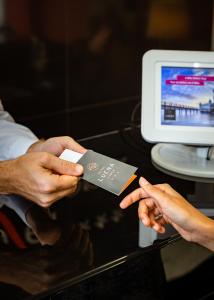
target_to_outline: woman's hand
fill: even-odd
[[[169,223],[180,233],[182,237],[188,241],[196,242],[214,251],[214,221],[204,215],[198,210],[195,208],[186,200],[169,185],[167,184],[152,185],[145,178],[140,178],[140,187],[124,198],[120,204],[120,208],[126,208],[135,202],[140,201],[138,211],[139,217],[145,226],[150,227],[160,233],[165,233],[165,224]]]

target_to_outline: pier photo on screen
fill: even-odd
[[[195,126],[214,127],[214,68],[201,68],[187,67],[161,66],[161,125]]]

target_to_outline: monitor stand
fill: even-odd
[[[161,143],[155,145],[152,149],[151,155],[154,166],[161,171],[169,175],[179,178],[196,182],[195,183],[195,190],[193,195],[188,195],[187,198],[193,205],[203,212],[206,216],[214,216],[214,159],[208,160],[207,157],[207,147],[201,147],[189,146],[178,144],[165,144]]]

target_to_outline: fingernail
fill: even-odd
[[[143,218],[142,217],[141,221],[146,227],[147,225],[147,221]]]
[[[123,202],[122,202],[118,205],[120,205],[120,209],[121,207],[122,209],[126,207],[125,206]]]
[[[83,166],[79,164],[77,164],[75,170],[80,174],[84,173],[83,172]]]
[[[139,183],[142,185],[146,185],[150,183],[145,179],[146,178],[141,177],[140,176]]]

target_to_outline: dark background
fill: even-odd
[[[213,1],[209,0],[202,2],[198,0],[62,0],[1,0],[0,5],[0,96],[6,109],[12,114],[16,121],[30,127],[39,138],[60,135],[70,135],[80,140],[83,145],[120,160],[126,161],[142,168],[142,174],[153,182],[168,182],[182,194],[191,193],[193,188],[192,182],[175,179],[159,172],[150,163],[150,145],[142,141],[138,128],[130,131],[121,130],[135,121],[135,125],[140,123],[140,108],[142,56],[148,49],[207,50],[211,50],[212,5]],[[126,214],[119,225],[109,221],[105,228],[106,235],[99,229],[93,227],[90,233],[94,242],[96,258],[99,263],[106,254],[116,256],[124,254],[124,249],[128,252],[137,246],[138,222],[136,215],[136,208],[132,207]],[[100,189],[78,194],[73,213],[82,218],[90,217],[93,224],[95,217],[106,212],[108,218],[118,206],[119,201]],[[88,140],[83,138],[118,129],[118,134]],[[125,268],[124,273],[137,279],[138,270],[142,275],[142,265],[134,271]],[[150,269],[151,258],[154,266],[162,268],[161,264],[150,255],[150,260],[145,259]],[[141,300],[142,292],[145,298],[145,290],[151,291],[140,282],[141,290],[137,290]],[[86,209],[83,215],[82,208],[86,203],[92,210]],[[132,283],[128,276],[123,278],[122,289],[127,278]],[[109,236],[114,247],[108,247]],[[112,274],[113,281],[119,277]],[[127,240],[127,231],[132,233]],[[161,272],[154,273],[156,279]],[[111,236],[108,232],[115,232]],[[106,283],[106,276],[102,282]],[[77,219],[78,222],[86,219]]]
[[[0,10],[0,95],[5,107],[17,121],[28,126],[40,137],[46,137],[60,135],[71,135],[77,139],[120,128],[129,124],[132,111],[140,100],[141,88],[141,63],[143,52],[152,49],[211,50],[212,0],[207,0],[203,5],[197,0],[101,0],[6,0],[0,3]]]

